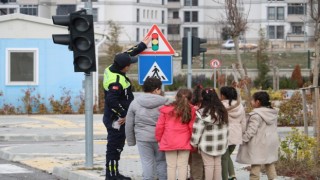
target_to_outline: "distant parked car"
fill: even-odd
[[[239,40],[239,49],[253,49],[257,48],[257,44],[251,43],[246,43],[245,41]],[[222,46],[225,50],[226,49],[230,50],[235,48],[235,45],[233,40],[231,39],[227,40],[222,44]]]

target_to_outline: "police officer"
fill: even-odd
[[[105,106],[103,120],[105,126],[106,126],[108,134],[107,139],[108,140],[106,154],[106,179],[111,180],[130,180],[131,178],[123,176],[119,172],[119,165],[120,155],[123,149],[125,141],[125,120],[128,108],[133,99],[132,87],[131,83],[129,79],[126,75],[130,67],[131,63],[136,63],[137,59],[132,58],[146,49],[148,44],[151,40],[150,37],[146,37],[144,40],[137,45],[131,48],[125,52],[117,54],[114,59],[114,63],[110,66],[105,69],[103,83],[105,95]]]

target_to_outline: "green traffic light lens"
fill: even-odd
[[[80,32],[84,32],[88,30],[90,28],[90,24],[87,19],[86,19],[82,17],[78,17],[73,20],[73,24],[76,30]]]
[[[82,36],[75,38],[74,40],[74,44],[77,49],[82,51],[86,51],[90,49],[91,45],[91,41],[85,37],[80,37]]]
[[[92,65],[93,64],[91,59],[89,57],[85,56],[79,56],[75,58],[75,63],[74,61],[75,65],[77,65],[81,70],[85,70],[84,71],[89,69]]]

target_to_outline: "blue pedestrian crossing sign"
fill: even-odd
[[[138,66],[138,70],[139,84],[142,85],[147,78],[150,77],[155,77],[161,80],[163,85],[170,85],[173,83],[172,78],[173,80],[172,71],[172,56],[168,55],[156,56],[140,55],[139,57]]]

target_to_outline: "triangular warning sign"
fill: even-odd
[[[168,79],[163,72],[159,66],[155,61],[146,75],[143,80],[144,81],[149,77],[155,77],[161,80],[162,81],[168,81]]]
[[[154,24],[151,28],[146,36],[151,36],[152,38],[151,42],[147,45],[148,47],[147,49],[140,53],[141,54],[146,54],[155,55],[159,54],[164,55],[172,55],[174,54],[174,50],[161,31],[158,26]]]

